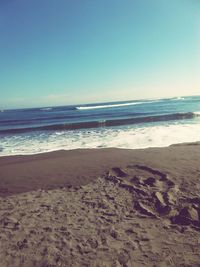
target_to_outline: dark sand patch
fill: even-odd
[[[200,150],[198,145],[186,145],[171,146],[166,148],[152,148],[140,150],[113,149],[91,149],[83,150],[61,151],[47,153],[27,156],[20,156],[0,157],[0,196],[4,196],[19,193],[40,189],[53,189],[70,185],[84,185],[100,176],[113,168],[116,170],[121,168],[122,172],[126,171],[123,167],[130,165],[138,165],[141,169],[141,173],[146,170],[142,170],[142,166],[148,166],[147,168],[161,169],[166,173],[171,173],[174,179],[178,183],[182,183],[186,190],[185,184],[190,183],[190,179],[188,179],[191,175],[199,179],[200,177],[199,171],[200,167],[199,162]],[[149,173],[147,178],[152,175]]]

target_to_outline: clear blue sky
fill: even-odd
[[[46,106],[107,101],[170,96],[200,94],[200,0],[194,0],[0,0],[0,108]]]

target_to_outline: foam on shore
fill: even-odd
[[[104,128],[70,131],[60,131],[38,132],[12,135],[1,137],[0,156],[15,155],[23,155],[40,153],[54,151],[62,149],[69,150],[73,149],[100,148],[108,148],[113,147],[131,149],[137,149],[151,147],[163,147],[178,143],[189,142],[195,142],[200,140],[200,124],[193,123],[195,124],[169,124],[140,127],[127,126],[127,127]]]

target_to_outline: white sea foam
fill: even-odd
[[[117,104],[108,104],[92,106],[82,106],[76,107],[76,109],[81,110],[99,109],[106,108],[120,107],[127,106],[135,105],[146,104],[156,102],[158,101],[156,100],[152,101],[138,102],[132,102]]]
[[[63,149],[68,150],[82,148],[102,148],[113,147],[133,149],[152,147],[162,147],[177,143],[200,141],[200,124],[171,124],[165,125],[144,127],[138,128],[131,126],[120,128],[105,128],[75,131],[69,131],[46,133],[32,133],[28,135],[22,134],[21,135],[9,136],[1,138],[1,146],[4,150],[0,151],[0,156],[8,155],[31,154],[53,151]]]
[[[44,111],[48,111],[54,109],[50,107],[44,107],[46,108],[42,108],[39,110]]]
[[[185,98],[183,97],[179,97],[175,98],[175,100],[185,100]]]

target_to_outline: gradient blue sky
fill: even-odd
[[[195,0],[0,0],[0,108],[46,106],[134,99],[200,94],[200,0]]]

